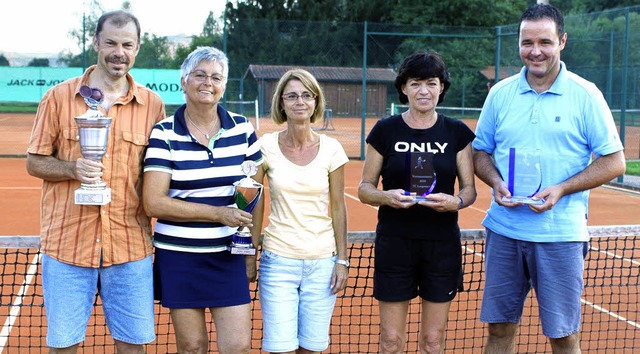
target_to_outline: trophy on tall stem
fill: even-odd
[[[79,137],[82,156],[86,159],[100,162],[105,153],[108,139],[108,133],[112,118],[106,116],[101,112],[97,108],[103,100],[103,94],[99,89],[86,86],[81,86],[79,91],[89,108],[85,113],[75,118],[76,123],[79,129]],[[100,179],[94,183],[81,183],[81,187],[75,191],[75,204],[80,205],[107,205],[111,200],[111,189],[107,187],[105,182]]]
[[[238,208],[247,212],[252,212],[261,197],[263,190],[263,185],[257,182],[250,177],[256,174],[258,166],[254,161],[244,161],[240,166],[245,177],[234,183],[235,189],[234,197]],[[256,247],[253,245],[251,232],[242,225],[232,237],[232,241],[229,247],[231,254],[246,255],[256,255]]]

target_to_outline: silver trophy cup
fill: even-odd
[[[108,138],[109,129],[112,118],[105,116],[93,106],[82,115],[74,118],[79,129],[79,137],[81,149],[81,153],[84,158],[95,161],[100,161],[105,154]],[[107,205],[111,200],[111,190],[104,181],[100,180],[95,183],[89,184],[85,183],[81,183],[81,187],[75,191],[75,204],[80,205]]]
[[[252,212],[261,197],[263,190],[263,185],[248,177],[254,175],[257,171],[257,166],[255,162],[251,161],[246,161],[240,166],[246,177],[234,183],[235,189],[234,197],[238,208],[248,212]],[[244,226],[238,229],[232,237],[232,241],[229,247],[231,254],[248,255],[256,255],[256,249],[253,244],[251,232]]]

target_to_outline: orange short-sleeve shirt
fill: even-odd
[[[78,180],[69,180],[58,182],[43,181],[41,215],[41,250],[46,254],[62,262],[80,266],[91,267],[107,266],[141,259],[150,255],[152,251],[150,218],[144,214],[141,197],[142,185],[142,162],[149,135],[154,125],[165,117],[165,108],[159,96],[150,90],[134,82],[133,78],[127,73],[130,89],[126,96],[120,99],[104,114],[112,118],[107,145],[107,151],[101,162],[107,167],[102,178],[112,190],[112,200],[108,205],[100,206],[74,205],[74,191],[81,186]],[[50,156],[67,161],[74,161],[81,157],[78,129],[74,118],[86,112],[88,108],[79,92],[79,87],[88,82],[89,75],[96,67],[92,66],[80,77],[70,79],[50,89],[40,101],[27,153]]]

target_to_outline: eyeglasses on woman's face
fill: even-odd
[[[291,93],[286,93],[282,95],[282,97],[285,101],[290,102],[296,102],[300,97],[305,102],[310,102],[315,100],[316,96],[313,94],[309,92],[304,92],[300,94],[298,94],[294,92],[289,92]]]
[[[209,75],[204,72],[205,71],[203,71],[197,70],[193,71],[189,74],[193,80],[199,83],[201,83],[205,82],[208,78],[211,79],[212,84],[216,86],[219,86],[223,84],[225,80],[225,77],[219,74],[215,74]]]

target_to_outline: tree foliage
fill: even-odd
[[[0,66],[10,66],[10,64],[8,60],[4,55],[0,55]]]
[[[98,0],[91,0],[88,6],[88,11],[84,13],[78,27],[72,28],[69,32],[69,36],[75,40],[81,51],[80,54],[74,54],[68,51],[63,52],[59,57],[60,62],[70,67],[85,67],[95,63],[97,59],[97,55],[92,48],[92,39],[94,35],[98,20],[100,16],[104,11]]]
[[[173,69],[178,68],[189,53],[198,46],[211,46],[222,47],[222,29],[211,11],[203,25],[203,29],[200,35],[192,37],[188,45],[180,44],[175,45],[170,43],[167,36],[157,36],[153,33],[143,32],[141,40],[140,50],[137,57],[135,67],[140,68],[160,68]],[[58,59],[69,67],[83,67],[83,60],[87,66],[94,64],[97,59],[97,53],[93,50],[92,42],[99,17],[104,11],[100,3],[96,0],[92,0],[89,5],[89,10],[83,16],[84,26],[82,25],[69,31],[69,35],[74,38],[81,50],[81,54],[74,54],[70,52],[63,52]],[[123,1],[122,9],[128,10],[131,4],[127,1]],[[145,26],[141,23],[143,31]]]
[[[450,66],[476,73],[467,76],[465,71],[460,71],[459,81],[482,80],[477,73],[478,69],[487,65],[487,58],[493,58],[495,45],[491,43],[492,28],[507,21],[516,21],[526,6],[521,0],[502,0],[491,2],[476,0],[455,0],[444,2],[433,2],[410,0],[327,0],[323,1],[311,0],[249,0],[227,5],[227,27],[230,46],[228,52],[230,58],[232,75],[241,76],[251,64],[305,65],[310,66],[361,66],[364,42],[363,33],[363,21],[370,23],[369,32],[403,32],[407,35],[368,35],[367,40],[367,65],[373,67],[396,67],[403,57],[415,51],[430,49],[441,52]],[[470,32],[483,31],[472,27],[486,27],[480,39],[455,37],[439,38],[419,35],[435,32],[447,33],[447,26],[468,26]],[[475,48],[491,48],[468,56],[470,45]],[[477,100],[482,100],[485,90],[477,94]]]
[[[348,66],[361,65],[362,55],[362,21],[382,22],[391,20],[390,11],[396,1],[366,0],[327,0],[323,1],[311,0],[247,0],[236,4],[228,3],[226,9],[226,16],[229,47],[228,54],[233,64],[232,72],[241,75],[251,63],[261,64],[308,65],[326,66],[331,65]]]
[[[223,44],[223,30],[220,26],[221,21],[216,20],[212,12],[210,12],[205,20],[201,34],[197,36],[192,36],[190,44],[188,46],[182,45],[177,46],[171,61],[170,68],[179,68],[188,55],[190,53],[198,47],[203,46],[212,46],[222,50]]]
[[[410,0],[397,0],[397,5],[393,7],[392,14],[394,22],[403,24],[426,25],[466,26],[485,27],[491,27],[517,21],[527,5],[523,0],[499,0],[495,1],[475,0],[455,0],[431,2]]]
[[[631,6],[638,5],[638,0],[554,0],[550,3],[559,8],[565,15],[569,15],[591,13]],[[532,5],[536,2],[534,1],[528,5]]]
[[[323,65],[357,65],[362,53],[362,22],[422,26],[427,29],[433,26],[492,27],[517,22],[522,11],[528,6],[534,4],[536,0],[500,0],[488,2],[484,0],[452,0],[444,2],[435,2],[423,0],[240,0],[227,2],[225,15],[229,54],[235,67],[234,72],[239,75],[246,70],[246,63],[251,61],[288,63],[299,62],[303,59]],[[166,37],[158,37],[150,33],[144,33],[137,67],[166,68],[177,68],[189,52],[199,46],[208,45],[222,48],[222,19],[216,19],[210,11],[200,35],[192,37],[189,45],[178,45],[173,49]],[[94,63],[96,58],[91,45],[97,21],[103,10],[99,0],[90,0],[88,11],[83,15],[84,27],[74,28],[69,32],[81,49],[84,43],[87,63]],[[586,12],[631,5],[635,0],[560,0],[552,2],[566,13],[576,11]],[[372,65],[387,65],[398,60],[398,56],[388,52],[402,41],[404,49],[411,46],[424,47],[420,40],[412,39],[403,40],[375,38],[377,42],[373,50],[387,51],[379,61],[378,56],[372,57]],[[63,53],[60,60],[70,66],[82,66],[82,54]],[[447,49],[452,50],[450,56],[458,61],[466,61],[459,54],[465,53],[464,44],[451,43]],[[123,1],[122,9],[130,8],[129,1]]]
[[[28,64],[27,66],[32,67],[48,67],[50,66],[50,62],[48,58],[33,58]]]
[[[141,44],[139,52],[136,58],[136,67],[143,68],[170,68],[171,58],[169,47],[169,43],[167,37],[159,37],[145,32],[141,39]]]
[[[510,34],[502,38],[501,65],[521,66],[517,51],[517,24],[524,9],[534,4],[536,0],[452,0],[444,2],[421,0],[239,0],[227,2],[224,14],[217,18],[210,12],[199,35],[192,36],[187,44],[171,44],[167,37],[158,37],[151,33],[144,33],[136,68],[178,68],[189,53],[199,46],[213,46],[223,50],[225,44],[230,62],[230,83],[227,96],[232,97],[235,83],[245,76],[250,64],[322,66],[361,66],[365,48],[367,53],[366,64],[370,67],[396,67],[406,55],[418,50],[436,50],[442,55],[450,69],[454,82],[447,100],[449,105],[479,105],[486,93],[486,80],[478,70],[494,64],[497,41],[495,35],[497,27],[509,29]],[[608,33],[616,32],[615,43],[621,43],[620,32],[625,20],[619,15],[607,16],[604,12],[594,16],[585,16],[577,26],[570,27],[572,32],[568,47],[563,53],[563,60],[594,64],[606,62],[612,53],[602,47],[612,42]],[[631,5],[638,0],[558,0],[551,2],[567,15],[597,11]],[[90,45],[97,20],[102,11],[98,0],[91,0],[89,12],[84,17],[86,30],[76,29],[69,32],[81,46],[83,37],[87,44],[86,59],[89,64],[96,62],[95,54]],[[61,59],[71,66],[81,66],[82,56],[68,54]],[[631,62],[637,62],[640,51],[635,40],[630,44]],[[620,58],[622,49],[619,45],[613,47],[613,55]],[[363,38],[365,20],[368,25],[368,37]],[[571,42],[576,37],[585,38],[583,42]],[[631,23],[639,21],[633,14]],[[467,102],[455,102],[460,97]],[[122,8],[127,8],[129,4],[125,1]],[[464,92],[468,86],[475,89]]]

